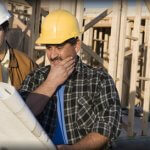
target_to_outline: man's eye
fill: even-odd
[[[47,45],[46,44],[46,49],[51,49],[51,46]]]
[[[62,46],[57,46],[57,49],[62,49],[64,47]]]

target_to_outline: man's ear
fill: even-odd
[[[75,48],[76,53],[78,53],[81,47],[81,42],[78,38]]]

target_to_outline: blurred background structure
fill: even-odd
[[[80,24],[80,27],[83,34],[80,37],[82,44],[82,48],[79,54],[84,62],[95,67],[104,66],[105,68],[110,74],[114,80],[118,90],[123,110],[127,113],[123,125],[124,131],[124,135],[133,137],[138,135],[146,136],[150,134],[149,124],[150,94],[150,68],[149,70],[150,62],[150,0],[108,0],[110,1],[102,0],[101,1],[95,0],[30,0],[6,0],[5,2],[8,9],[14,17],[10,21],[10,25],[11,29],[8,33],[8,40],[11,46],[24,52],[40,65],[47,65],[48,63],[44,50],[44,46],[35,45],[35,41],[40,33],[40,26],[44,17],[50,12],[55,9],[62,8],[72,12],[77,18]]]

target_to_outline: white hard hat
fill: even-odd
[[[0,25],[4,23],[6,21],[8,21],[11,16],[7,9],[6,8],[3,2],[0,0]]]

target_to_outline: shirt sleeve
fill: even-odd
[[[41,84],[44,79],[44,77],[40,74],[38,73],[40,72],[33,71],[32,73],[28,74],[22,84],[20,89],[18,91],[20,95],[21,95],[24,100],[26,100],[29,94],[33,91]]]
[[[113,81],[111,77],[108,74],[108,77],[107,77],[101,81],[99,83],[96,94],[95,93],[94,99],[97,103],[96,107],[95,111],[96,110],[97,117],[95,122],[93,126],[93,132],[97,132],[109,138],[110,142],[111,141],[115,139],[119,136],[121,129],[121,115],[122,117],[120,102],[117,90]]]

